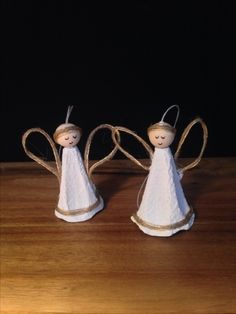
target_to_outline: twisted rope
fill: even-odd
[[[186,139],[190,131],[195,124],[200,123],[201,126],[203,130],[203,141],[202,148],[201,148],[199,156],[191,163],[182,168],[181,170],[184,174],[184,172],[197,166],[201,160],[203,154],[206,147],[208,135],[208,130],[206,125],[204,121],[200,118],[197,118],[190,122],[183,132],[176,151],[174,156],[175,160],[177,160],[179,156],[182,146]]]
[[[116,137],[120,134],[120,131],[129,134],[133,136],[141,143],[148,153],[151,160],[152,160],[153,155],[153,151],[151,147],[149,146],[145,140],[144,140],[133,131],[127,128],[119,126],[117,126],[113,128],[112,137],[113,141],[115,144],[123,154],[137,165],[148,171],[149,169],[150,168],[144,165],[131,154],[120,145],[120,142],[118,142]]]
[[[87,172],[90,178],[91,178],[93,172],[97,167],[110,160],[113,158],[118,149],[118,147],[114,141],[113,139],[113,141],[115,145],[111,152],[106,156],[100,160],[96,162],[89,168],[89,158],[90,150],[92,142],[94,136],[97,132],[98,131],[102,129],[109,129],[112,133],[112,135],[115,128],[115,127],[109,124],[102,124],[97,127],[90,133],[86,143],[84,155],[84,164]],[[117,139],[115,140],[119,142],[120,140],[119,134],[117,134]]]
[[[59,155],[56,148],[55,144],[47,132],[40,128],[31,128],[24,133],[22,137],[22,144],[25,152],[29,157],[48,170],[56,176],[60,185],[61,175],[61,163]],[[33,133],[39,133],[41,134],[46,138],[50,145],[52,149],[55,158],[56,166],[57,167],[52,167],[49,163],[40,158],[34,154],[27,148],[26,143],[28,136]]]

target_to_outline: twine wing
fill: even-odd
[[[61,163],[59,155],[56,148],[55,144],[47,132],[40,128],[31,128],[24,133],[22,139],[22,143],[25,153],[32,159],[44,167],[56,176],[60,184],[61,172]],[[34,154],[27,148],[26,143],[28,136],[33,133],[39,133],[43,135],[46,138],[50,145],[52,149],[55,158],[56,164],[56,168],[51,166],[50,163],[45,161]]]
[[[115,126],[112,133],[112,137],[113,141],[119,149],[123,154],[137,165],[141,167],[145,170],[149,170],[149,167],[148,167],[144,165],[132,155],[121,146],[120,141],[118,143],[117,139],[118,135],[120,139],[120,137],[119,132],[120,134],[120,131],[131,135],[139,141],[144,147],[148,153],[151,160],[152,160],[153,155],[153,151],[151,147],[139,136],[134,132],[127,128],[119,126]]]
[[[174,156],[175,160],[177,160],[179,156],[181,149],[182,146],[190,131],[195,124],[200,123],[203,130],[203,142],[202,147],[200,151],[199,156],[192,162],[181,169],[182,174],[183,173],[187,170],[191,169],[197,166],[201,160],[203,154],[207,143],[208,134],[208,130],[206,125],[204,121],[200,118],[197,118],[190,122],[183,132],[177,148],[176,152]]]
[[[86,143],[84,155],[84,162],[86,170],[90,178],[92,174],[92,173],[95,169],[96,168],[101,165],[107,161],[111,160],[117,151],[118,149],[117,145],[115,145],[111,152],[103,158],[100,160],[96,162],[89,168],[89,158],[90,150],[92,142],[94,136],[97,132],[98,131],[102,129],[109,129],[113,134],[114,126],[107,124],[101,124],[93,130],[90,133]],[[119,137],[118,140],[119,142]]]

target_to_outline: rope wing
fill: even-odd
[[[61,175],[61,161],[54,142],[51,138],[47,132],[40,128],[31,128],[24,133],[22,137],[22,143],[25,153],[32,159],[55,175],[60,183]],[[49,162],[47,162],[37,156],[30,151],[27,147],[26,143],[29,136],[29,135],[33,133],[39,133],[43,135],[47,140],[49,143],[52,149],[55,158],[56,166],[57,167],[52,167]]]
[[[176,151],[174,156],[175,160],[177,160],[179,156],[181,149],[181,148],[187,137],[190,131],[195,124],[200,123],[201,126],[203,131],[203,143],[198,157],[192,162],[181,169],[182,172],[184,173],[184,172],[197,166],[201,160],[203,154],[206,147],[208,135],[208,130],[206,125],[204,121],[200,118],[196,118],[188,124],[188,125],[183,132]]]

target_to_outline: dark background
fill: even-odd
[[[204,156],[235,156],[235,117],[233,113],[235,104],[233,63],[235,57],[233,49],[235,41],[233,8],[227,2],[207,1],[124,1],[95,2],[85,1],[66,2],[52,1],[41,2],[35,1],[2,1],[1,13],[3,22],[2,61],[2,81],[1,130],[2,140],[1,161],[16,161],[29,160],[21,147],[21,135],[30,127],[41,127],[51,135],[57,126],[64,122],[68,103],[76,105],[69,120],[82,127],[84,133],[79,147],[83,150],[89,132],[99,124],[106,123],[125,126],[135,131],[147,141],[146,129],[152,123],[158,122],[169,105],[179,104],[181,109],[180,116],[177,126],[177,134],[174,149],[183,130],[189,122],[197,116],[201,116],[209,127],[209,142]],[[108,132],[101,132],[95,139],[91,158],[99,158],[112,147]],[[184,147],[182,156],[196,156],[201,144],[201,129],[195,127]],[[51,158],[47,145],[35,135],[29,142],[33,149],[46,158]],[[146,156],[138,144],[124,136],[124,144],[138,159]],[[172,122],[174,118],[171,112],[168,119]],[[117,158],[123,157],[118,153]]]

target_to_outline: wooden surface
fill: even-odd
[[[203,160],[198,168],[187,172],[182,182],[186,197],[196,211],[196,220],[191,230],[179,233],[169,238],[151,237],[142,233],[130,219],[131,214],[136,211],[136,198],[140,186],[146,174],[128,161],[113,161],[94,175],[94,180],[106,203],[105,209],[88,222],[69,224],[54,217],[54,208],[57,202],[58,188],[57,179],[35,163],[1,163],[1,313],[123,313],[145,313],[236,313],[236,158],[216,158]]]

